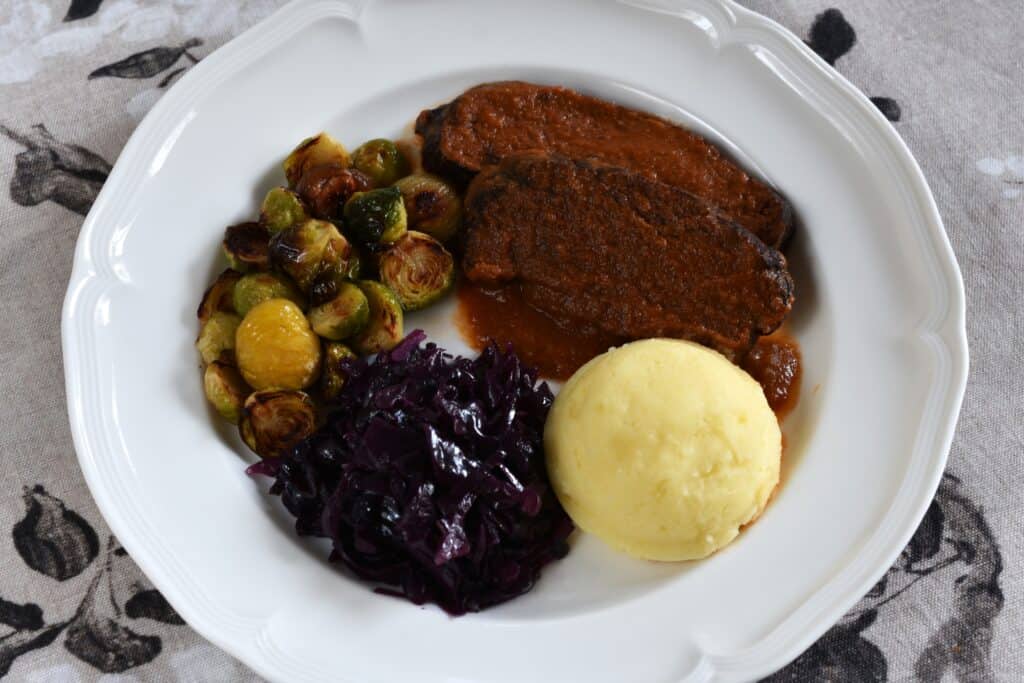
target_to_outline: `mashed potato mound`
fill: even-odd
[[[718,353],[692,342],[662,339],[633,342],[596,357],[575,373],[557,396],[546,424],[544,441],[550,478],[560,501],[577,525],[615,548],[640,558],[670,561],[704,558],[733,540],[742,526],[759,516],[779,479],[782,434],[760,386],[746,373]]]

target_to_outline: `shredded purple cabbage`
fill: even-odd
[[[390,352],[379,354],[373,362],[362,359],[348,361],[346,384],[319,431],[281,458],[264,460],[249,471],[276,478],[269,492],[280,495],[286,508],[295,515],[298,534],[326,537],[334,542],[330,560],[342,562],[363,579],[379,583],[381,592],[403,596],[415,603],[435,602],[454,616],[505,602],[533,588],[543,566],[566,555],[572,524],[549,487],[542,450],[543,427],[553,398],[547,383],[538,384],[535,370],[524,367],[516,355],[492,344],[475,359],[451,356],[432,343],[421,345],[426,335],[417,329]]]

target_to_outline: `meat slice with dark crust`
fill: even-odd
[[[567,326],[589,325],[622,338],[674,337],[692,340],[710,346],[734,360],[744,356],[758,336],[772,332],[783,322],[793,303],[793,283],[783,255],[684,190],[623,169],[536,152],[509,155],[497,166],[488,168],[473,180],[466,196],[464,272],[472,282],[487,283],[519,282],[528,303]]]
[[[704,198],[770,246],[780,247],[793,229],[791,206],[767,184],[750,176],[703,137],[657,116],[616,105],[566,88],[510,81],[485,84],[470,89],[449,103],[433,110],[423,110],[416,120],[416,130],[423,138],[423,162],[426,169],[465,185],[483,168],[497,163],[508,154],[528,150],[543,150],[575,158],[591,158],[616,166],[626,168]]]

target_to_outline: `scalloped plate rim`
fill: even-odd
[[[157,103],[132,134],[81,228],[62,316],[62,342],[69,418],[75,447],[86,482],[108,524],[139,565],[195,630],[269,679],[283,679],[296,670],[284,668],[256,645],[266,637],[263,620],[215,620],[210,612],[184,596],[128,519],[118,514],[97,458],[97,447],[105,438],[89,429],[89,413],[82,404],[88,362],[83,369],[82,350],[88,350],[93,309],[81,310],[80,303],[86,295],[98,295],[119,282],[111,264],[98,256],[106,243],[97,239],[97,228],[110,214],[117,217],[126,187],[140,178],[129,175],[149,159],[148,150],[174,134],[164,123],[186,117],[197,92],[231,76],[233,62],[270,48],[256,46],[258,37],[270,37],[270,46],[290,35],[290,30],[333,15],[357,21],[362,7],[374,0],[294,0],[199,62]],[[920,206],[930,246],[935,250],[933,267],[946,289],[935,320],[918,328],[920,340],[948,354],[948,383],[928,395],[937,401],[934,433],[916,436],[915,450],[924,436],[934,446],[925,481],[916,484],[914,501],[898,536],[899,543],[886,544],[886,551],[856,585],[830,604],[820,606],[801,636],[776,645],[770,642],[775,631],[746,652],[720,657],[706,653],[685,680],[737,679],[763,676],[791,661],[846,612],[894,561],[915,530],[937,488],[948,455],[967,380],[968,360],[963,281],[938,210],[921,170],[903,140],[861,92],[819,58],[793,34],[775,22],[729,0],[677,0],[675,9],[651,2],[620,0],[623,4],[675,14],[693,6],[717,9],[730,24],[724,33],[752,44],[758,35],[780,39],[792,58],[836,84],[885,143],[894,147]],[[838,576],[810,596],[808,603],[838,580]]]

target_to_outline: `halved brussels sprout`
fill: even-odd
[[[308,217],[304,204],[298,194],[286,188],[278,187],[270,190],[265,197],[261,205],[260,222],[271,234],[276,233],[294,224],[304,222]]]
[[[406,230],[406,212],[400,191],[392,187],[357,193],[350,198],[343,209],[346,229],[357,241],[364,244],[389,243],[398,239]]]
[[[455,266],[453,257],[440,242],[428,235],[417,231],[408,231],[405,235],[389,247],[380,257],[379,272],[381,281],[393,291],[406,311],[418,310],[435,302],[451,290],[455,280]]]
[[[352,165],[370,178],[376,188],[390,185],[410,172],[408,161],[394,142],[381,138],[368,141],[355,150],[352,156]]]
[[[314,332],[323,338],[337,341],[347,338],[361,331],[369,320],[370,310],[366,295],[355,285],[346,281],[339,286],[336,296],[329,301],[310,310],[307,317]]]
[[[422,147],[419,141],[407,138],[403,138],[396,141],[395,143],[401,154],[404,156],[408,163],[410,173],[416,173],[421,172],[423,167],[422,160]]]
[[[241,322],[241,318],[233,313],[227,313],[220,310],[212,314],[202,326],[196,342],[196,347],[205,365],[221,358],[222,352],[231,351],[235,348],[235,339],[236,331]]]
[[[304,297],[294,284],[281,275],[268,272],[248,274],[240,278],[235,285],[233,295],[233,306],[237,314],[244,317],[252,308],[266,300],[277,298],[288,299],[301,307],[305,305]]]
[[[275,457],[283,454],[314,432],[316,427],[316,410],[313,402],[307,394],[301,391],[274,391],[256,391],[245,400],[239,425],[239,431],[244,442],[256,453],[262,457]]]
[[[347,263],[347,268],[343,266],[339,268],[326,269],[318,274],[310,288],[308,295],[310,306],[319,306],[333,299],[337,294],[339,287],[344,283],[359,279],[364,271],[364,258],[357,248],[353,247],[353,251]]]
[[[211,286],[205,292],[196,313],[201,325],[206,323],[212,314],[218,311],[233,313],[233,292],[235,285],[243,274],[229,268],[220,273]]]
[[[226,420],[234,424],[239,422],[244,402],[250,390],[235,367],[223,361],[215,360],[208,365],[204,373],[204,391],[207,398],[221,416]]]
[[[371,180],[357,169],[343,167],[336,165],[317,165],[309,168],[303,173],[296,187],[298,194],[309,206],[313,214],[320,218],[337,220],[341,218],[344,206],[348,199],[356,193],[370,189],[372,185]]]
[[[237,367],[248,384],[257,390],[276,389],[296,390],[308,387],[317,379],[320,370],[321,356],[320,339],[313,333],[305,316],[296,304],[286,299],[270,299],[255,306],[245,317],[237,329],[234,348]]]
[[[452,187],[436,176],[421,172],[403,178],[393,185],[401,192],[408,217],[408,227],[427,234],[443,242],[450,240],[457,233],[462,221],[462,202],[458,194]]]
[[[270,237],[269,231],[258,222],[247,222],[227,227],[222,247],[230,268],[242,272],[247,272],[251,270],[265,270],[268,266],[268,248]]]
[[[352,349],[363,355],[389,350],[398,344],[403,337],[403,313],[401,305],[394,293],[386,286],[378,282],[367,280],[361,280],[357,284],[367,298],[369,306],[369,320],[362,331],[350,339]]]
[[[303,292],[310,292],[315,281],[324,273],[329,273],[331,277],[342,276],[350,271],[353,259],[357,258],[352,246],[331,222],[312,219],[301,224],[292,226],[276,234],[271,241],[270,250],[273,263],[292,278]]]
[[[347,345],[337,342],[327,342],[324,346],[324,353],[323,368],[321,378],[321,390],[324,400],[331,401],[337,398],[347,379],[347,374],[343,368],[343,361],[359,358]]]
[[[305,139],[290,153],[284,162],[284,171],[288,182],[291,187],[295,187],[306,170],[315,166],[327,164],[332,164],[342,167],[348,167],[350,163],[350,157],[344,146],[328,134],[323,132]]]

